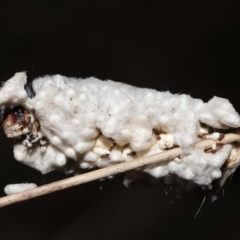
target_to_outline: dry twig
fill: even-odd
[[[2,207],[19,202],[27,200],[43,195],[49,194],[57,191],[75,186],[92,181],[113,175],[124,172],[151,164],[155,163],[160,162],[171,160],[177,157],[181,154],[181,149],[178,147],[169,150],[162,153],[140,158],[135,159],[131,161],[118,164],[108,167],[80,175],[41,186],[34,189],[23,192],[16,194],[0,198],[0,207]],[[225,136],[221,141],[217,141],[217,143],[226,144],[238,141],[240,141],[240,136],[239,132],[226,134]],[[211,147],[216,141],[207,139],[200,141],[196,144],[195,148],[202,148],[206,149]]]

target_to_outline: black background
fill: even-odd
[[[239,92],[240,62],[240,33],[239,1],[227,0],[212,1],[202,0],[84,0],[75,1],[67,0],[33,0],[11,1],[0,1],[0,81],[5,81],[19,71],[27,71],[29,79],[48,74],[60,74],[68,76],[83,77],[94,76],[101,79],[111,79],[142,87],[154,88],[160,90],[169,90],[174,93],[182,92],[207,101],[214,95],[228,98],[240,113]],[[194,218],[204,196],[202,191],[193,191],[181,196],[176,195],[177,186],[170,191],[160,184],[151,188],[136,184],[129,188],[123,186],[120,178],[103,182],[97,181],[10,206],[0,209],[0,239],[50,239],[63,240],[68,239],[97,240],[112,239],[140,240],[147,239],[240,239],[240,204],[239,172],[234,175],[232,182],[226,185],[224,196],[213,203],[205,203],[198,216]],[[24,182],[35,182],[39,185],[63,178],[64,174],[59,172],[43,175],[15,161],[12,156],[12,145],[1,133],[0,182],[0,194],[4,196],[3,189],[6,184]]]

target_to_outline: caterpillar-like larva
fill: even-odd
[[[227,171],[223,177],[226,178],[233,166],[239,166],[239,148],[237,144],[229,144],[225,145],[215,144],[209,150],[193,149],[194,144],[203,138],[210,138],[219,141],[224,138],[224,129],[240,127],[240,117],[228,100],[218,97],[214,97],[207,103],[184,94],[172,94],[168,92],[161,92],[151,89],[140,88],[121,83],[110,81],[102,81],[92,77],[84,79],[69,78],[59,75],[41,77],[33,80],[32,85],[33,92],[26,90],[27,78],[24,71],[16,74],[8,80],[0,90],[0,102],[3,118],[3,129],[7,137],[17,139],[14,144],[14,155],[15,159],[44,173],[67,166],[70,159],[75,161],[77,167],[84,169],[103,168],[120,162],[129,161],[135,158],[162,152],[177,146],[181,146],[182,152],[181,157],[170,161],[142,167],[138,170],[144,171],[157,178],[163,177],[171,174],[175,174],[184,179],[191,180],[199,185],[211,185],[212,181],[221,177]]]

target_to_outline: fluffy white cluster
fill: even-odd
[[[152,165],[142,169],[156,177],[162,177],[172,172],[185,179],[189,179],[199,184],[210,184],[212,180],[221,177],[220,168],[229,156],[232,146],[227,144],[214,154],[206,153],[202,150],[193,150],[193,145],[199,140],[198,136],[201,132],[200,122],[217,129],[233,127],[240,127],[240,118],[228,100],[214,96],[207,104],[199,99],[194,99],[187,95],[172,94],[168,92],[161,92],[151,89],[143,89],[124,84],[111,81],[102,81],[95,78],[79,79],[64,77],[60,75],[48,76],[38,78],[33,81],[33,88],[36,94],[31,100],[23,89],[26,82],[26,73],[18,73],[6,83],[0,91],[0,105],[13,107],[19,105],[33,111],[40,123],[42,134],[48,139],[48,143],[44,146],[39,143],[30,148],[19,143],[14,146],[14,155],[16,159],[37,169],[44,173],[48,172],[58,167],[64,166],[69,158],[77,161],[80,168],[89,169],[95,167],[105,167],[120,162],[164,151],[175,146],[180,146],[183,151],[182,157],[171,162]]]

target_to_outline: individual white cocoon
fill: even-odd
[[[22,183],[18,184],[11,184],[7,185],[4,189],[5,194],[7,195],[11,195],[15,194],[29,190],[36,188],[38,186],[34,183]]]

